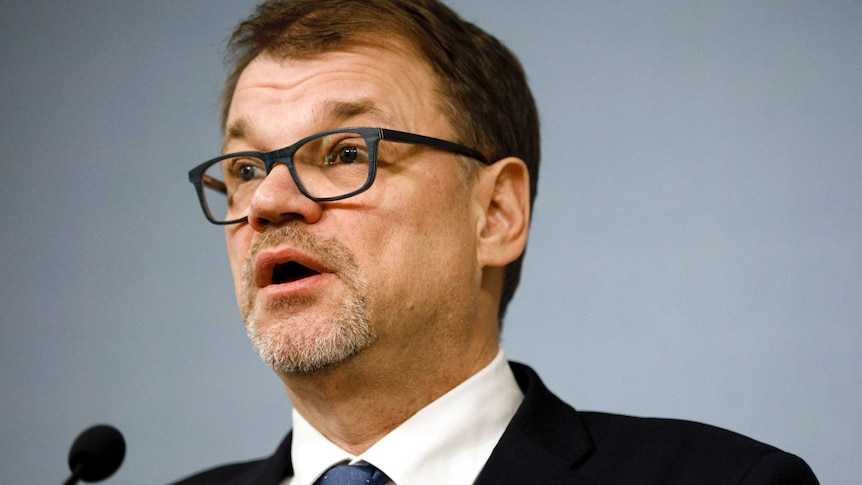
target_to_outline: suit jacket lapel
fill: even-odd
[[[510,363],[516,378],[525,395],[524,401],[513,418],[477,480],[476,485],[527,484],[591,484],[590,480],[577,475],[574,470],[577,462],[585,458],[593,448],[592,442],[576,411],[551,393],[543,384],[535,372],[527,366],[515,363]]]
[[[244,484],[259,485],[278,485],[285,477],[293,475],[293,471],[291,455],[292,432],[290,432],[281,443],[275,453],[268,458],[264,460],[247,475],[242,479]]]

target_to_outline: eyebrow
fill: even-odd
[[[222,149],[224,149],[230,140],[246,138],[246,134],[249,130],[248,124],[244,118],[240,118],[233,121],[225,130]]]
[[[361,115],[368,115],[373,119],[373,123],[378,125],[382,124],[392,126],[393,119],[380,110],[374,102],[368,99],[357,99],[359,100],[348,101],[330,100],[323,103],[313,109],[312,117],[315,124],[324,124],[328,122],[342,122]]]
[[[359,99],[351,101],[328,100],[312,108],[312,124],[316,125],[335,124],[362,115],[371,115],[374,125],[381,125],[394,126],[392,118],[381,111],[374,102],[368,99]],[[255,131],[245,118],[237,118],[226,128],[222,147],[223,152],[229,142],[235,140],[242,140],[247,138]],[[332,126],[324,129],[335,128]]]

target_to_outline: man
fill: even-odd
[[[281,378],[293,405],[294,429],[269,459],[224,466],[194,476],[181,483],[259,483],[301,485],[340,483],[450,484],[725,483],[817,483],[808,466],[797,457],[730,432],[698,424],[577,412],[553,396],[527,366],[507,363],[499,345],[500,322],[517,285],[536,185],[539,157],[538,115],[519,63],[504,46],[435,0],[290,0],[266,2],[234,31],[230,44],[234,67],[225,86],[222,155],[189,172],[209,221],[224,225],[239,306],[253,346]]]

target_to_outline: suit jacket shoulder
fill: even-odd
[[[512,363],[512,369],[525,395],[525,399],[500,441],[477,481],[478,485],[503,484],[732,484],[818,484],[817,480],[805,462],[795,456],[733,432],[699,423],[678,420],[641,418],[593,412],[578,412],[559,399],[547,389],[533,370],[520,364]]]
[[[600,413],[585,412],[580,415],[593,440],[595,450],[593,456],[581,464],[581,473],[595,477],[616,476],[620,483],[683,483],[784,484],[817,484],[816,479],[807,464],[798,457],[734,432],[700,423],[678,420],[651,418],[638,418]]]
[[[264,459],[219,466],[187,477],[175,483],[175,485],[278,485],[284,477],[291,476],[293,472],[290,453],[292,438],[292,433],[288,433],[273,455]]]

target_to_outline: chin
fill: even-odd
[[[251,343],[263,361],[276,372],[285,374],[312,373],[342,362],[371,346],[376,340],[376,336],[371,330],[366,319],[355,314],[339,315],[339,317],[322,317],[303,319],[294,314],[280,321],[265,323],[252,312],[246,316],[246,328]]]

